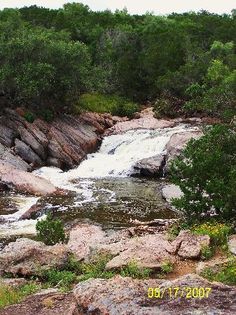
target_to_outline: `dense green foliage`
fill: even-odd
[[[166,17],[156,16],[149,13],[142,15],[129,15],[126,10],[113,13],[107,10],[102,12],[93,12],[86,5],[75,3],[65,4],[62,9],[52,10],[34,6],[18,9],[6,9],[0,12],[0,95],[4,95],[12,106],[22,105],[31,110],[41,112],[49,109],[54,112],[69,111],[78,103],[81,94],[92,95],[111,95],[110,99],[104,99],[104,107],[109,106],[117,96],[139,103],[150,101],[156,104],[157,114],[174,116],[179,113],[197,113],[215,115],[230,120],[235,113],[235,93],[236,87],[235,54],[236,17],[233,10],[231,15],[223,15],[211,14],[205,11],[197,13],[172,14]],[[125,106],[132,106],[125,100],[123,108],[119,108],[118,113],[131,115]],[[103,99],[99,97],[98,104]]]
[[[37,222],[36,226],[37,236],[38,239],[43,242],[47,245],[54,245],[57,243],[64,242],[65,240],[65,236],[64,227],[62,221],[58,219],[53,219],[52,215],[47,215],[46,219],[41,220]]]
[[[104,113],[110,113],[113,115],[132,117],[134,113],[138,111],[138,107],[135,103],[125,100],[125,99],[118,96],[111,96],[92,93],[94,94],[83,94],[80,98],[79,103],[74,107],[75,112],[79,112],[82,110],[87,110],[95,112]]]
[[[182,198],[174,200],[173,203],[178,209],[184,212],[188,221],[199,220],[209,218],[213,215],[220,219],[225,219],[229,220],[235,218],[236,212],[235,203],[236,205],[236,193],[235,189],[236,183],[236,131],[234,127],[220,125],[216,125],[208,130],[203,137],[197,140],[191,140],[188,144],[182,155],[173,162],[171,169],[172,179],[174,183],[180,186],[184,194]]]

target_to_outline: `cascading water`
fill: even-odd
[[[57,187],[74,191],[76,196],[71,200],[55,202],[55,200],[45,201],[44,207],[48,209],[50,208],[57,209],[58,212],[71,213],[79,213],[79,217],[83,217],[102,221],[106,220],[121,222],[127,221],[132,217],[137,217],[141,218],[149,213],[151,219],[151,214],[154,210],[162,211],[164,204],[157,192],[158,181],[134,179],[130,178],[134,171],[134,166],[139,160],[161,154],[165,153],[166,145],[173,134],[185,131],[193,131],[199,128],[186,125],[179,125],[172,128],[157,129],[153,130],[146,129],[130,130],[122,134],[113,135],[105,137],[98,152],[90,155],[76,168],[65,173],[59,169],[51,167],[44,167],[35,171],[34,174],[49,180]],[[0,218],[4,219],[7,223],[0,224],[0,235],[12,230],[17,234],[24,232],[32,232],[35,228],[36,220],[18,221],[19,217],[38,200],[28,197],[18,200],[18,213],[7,215],[2,215]]]
[[[87,159],[80,164],[77,168],[64,173],[60,170],[55,168],[54,169],[46,167],[40,169],[35,172],[36,175],[43,177],[53,182],[57,186],[64,188],[76,189],[71,184],[72,180],[80,178],[91,178],[120,177],[128,177],[134,172],[133,167],[137,161],[160,154],[165,152],[166,145],[174,133],[185,131],[190,131],[197,130],[197,128],[184,125],[180,125],[174,128],[170,128],[151,130],[143,129],[127,131],[125,134],[113,135],[104,138],[100,150],[96,153],[88,155]]]

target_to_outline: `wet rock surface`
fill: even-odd
[[[28,276],[35,275],[40,275],[43,270],[47,270],[53,268],[58,268],[63,267],[66,262],[68,258],[68,251],[64,245],[58,244],[51,246],[47,246],[43,243],[32,240],[25,238],[20,238],[13,242],[9,243],[0,253],[0,274],[9,273],[16,275]]]
[[[155,177],[155,176],[162,177],[163,175],[163,170],[165,163],[165,155],[159,154],[161,155],[159,155],[152,157],[143,159],[139,161],[135,164],[134,169],[138,171],[140,175],[146,176],[150,176]]]
[[[57,188],[52,184],[48,181],[42,178],[40,178],[32,174],[15,168],[10,164],[3,162],[0,161],[0,182],[18,191],[18,192],[27,193],[43,196],[46,195],[56,194],[57,192]]]
[[[158,280],[154,279],[144,280],[136,280],[129,278],[123,278],[118,276],[109,280],[97,279],[92,279],[78,284],[74,290],[74,295],[78,304],[78,308],[81,314],[106,314],[115,315],[119,314],[142,315],[169,315],[212,314],[219,315],[226,314],[233,315],[236,311],[236,288],[227,286],[219,283],[212,283],[195,274],[189,274],[174,280]],[[193,298],[187,299],[185,288],[211,288],[208,298]],[[161,298],[148,298],[148,288],[158,288],[167,293]],[[175,288],[178,287],[183,296],[171,297],[168,293],[169,288]]]
[[[109,128],[119,121],[124,121],[125,119],[117,117],[113,117],[109,114],[84,113],[79,116],[62,115],[50,123],[37,119],[31,124],[19,115],[23,111],[6,109],[4,115],[0,117],[0,159],[8,162],[18,168],[27,171],[43,165],[56,166],[65,169],[72,168],[76,166],[85,158],[86,154],[96,151],[101,141],[101,136],[107,128]],[[6,151],[8,156],[4,153]]]

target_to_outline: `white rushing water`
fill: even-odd
[[[81,192],[73,183],[73,180],[79,179],[87,179],[111,177],[127,177],[132,174],[135,163],[142,159],[154,156],[165,152],[166,145],[174,133],[196,130],[197,128],[184,125],[180,125],[176,127],[152,130],[143,129],[135,130],[131,130],[119,135],[113,135],[106,137],[103,141],[99,151],[97,153],[91,154],[76,168],[67,172],[63,172],[59,169],[50,167],[44,167],[36,171],[35,174],[51,181],[55,186]]]
[[[90,155],[75,169],[65,172],[57,168],[51,167],[44,167],[35,171],[34,174],[47,179],[53,183],[57,187],[67,189],[75,192],[79,198],[75,200],[74,205],[76,207],[87,202],[97,202],[98,196],[94,183],[96,178],[117,177],[128,177],[134,172],[133,168],[137,161],[146,158],[165,153],[166,146],[172,135],[180,132],[197,130],[198,128],[185,125],[182,124],[172,128],[166,128],[151,130],[143,129],[135,130],[131,130],[121,134],[105,137],[98,152]],[[15,200],[18,210],[16,213],[2,216],[6,223],[0,225],[0,235],[34,234],[35,230],[36,220],[28,220],[18,221],[21,215],[26,212],[29,208],[37,202],[38,198],[19,196],[15,196]],[[107,202],[116,200],[115,192],[108,190],[110,189],[100,188],[99,192],[107,194]]]

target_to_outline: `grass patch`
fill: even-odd
[[[51,286],[56,286],[63,290],[64,291],[70,290],[72,286],[72,284],[76,282],[77,278],[76,274],[70,271],[64,270],[60,271],[58,270],[53,269],[45,271],[44,271],[42,275],[42,280]]]
[[[132,118],[135,112],[137,112],[139,109],[138,105],[121,97],[114,95],[104,95],[96,93],[92,93],[90,94],[85,94],[81,95],[81,96],[78,103],[74,107],[74,111],[76,114],[80,114],[82,110],[103,113],[111,113],[112,115],[125,116]]]
[[[94,258],[91,262],[87,263],[83,263],[80,265],[80,269],[81,275],[79,276],[79,280],[82,281],[92,278],[103,278],[108,279],[114,276],[116,273],[112,271],[108,271],[105,269],[106,265],[111,258],[112,258],[111,255],[98,255],[98,256]]]
[[[226,264],[225,266],[221,268],[221,270],[217,272],[213,272],[213,270],[209,268],[207,268],[200,274],[204,277],[211,281],[214,281],[221,282],[228,285],[236,285],[236,260],[234,259]]]
[[[129,262],[127,266],[121,269],[120,274],[121,276],[125,277],[129,277],[141,279],[144,279],[149,277],[151,273],[151,269],[147,268],[142,268],[138,266],[136,261],[133,260]]]
[[[26,297],[31,294],[35,293],[40,290],[41,287],[38,285],[34,283],[28,283],[30,284],[26,284],[17,288],[13,288],[9,286],[4,285],[0,285],[0,308],[3,308],[9,305],[15,304],[20,302]]]

